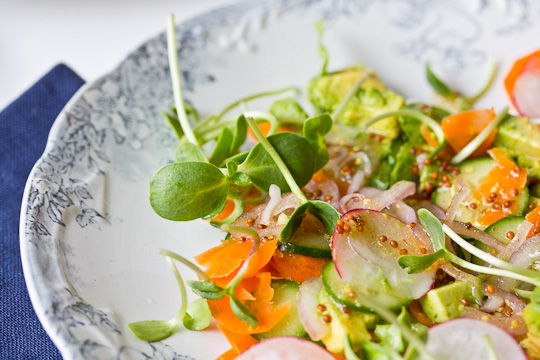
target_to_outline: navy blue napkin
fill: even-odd
[[[19,98],[0,113],[0,293],[0,359],[61,359],[60,353],[45,332],[32,307],[25,284],[20,257],[19,240],[19,219],[22,196],[27,177],[33,165],[43,152],[51,125],[65,104],[84,83],[80,77],[65,65],[61,64],[55,67]]]

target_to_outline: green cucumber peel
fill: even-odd
[[[441,127],[439,123],[430,117],[423,113],[419,111],[408,109],[401,109],[394,111],[388,112],[377,116],[367,121],[364,125],[363,130],[366,131],[368,127],[375,123],[388,117],[397,116],[405,116],[417,119],[433,131],[438,141],[438,145],[431,153],[427,159],[432,159],[436,155],[442,151],[446,146],[446,139]]]

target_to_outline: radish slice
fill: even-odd
[[[355,209],[367,209],[380,211],[386,207],[416,193],[415,183],[408,181],[400,181],[392,185],[389,190],[384,191],[370,187],[365,187],[360,190],[358,194],[352,194],[344,196],[341,200],[341,207],[344,212]]]
[[[417,299],[421,297],[431,289],[435,278],[436,268],[432,267],[423,272],[416,274],[408,274],[406,270],[400,267],[397,261],[404,249],[408,255],[421,255],[422,243],[410,227],[398,219],[382,212],[364,209],[350,211],[341,218],[345,223],[351,224],[351,231],[339,233],[338,229],[334,231],[332,242],[332,253],[336,268],[343,280],[352,284],[359,283],[365,288],[409,299]],[[361,231],[354,224],[361,225]]]
[[[513,96],[516,108],[522,114],[528,117],[533,118],[540,117],[540,69],[532,69],[534,70],[526,71],[519,76],[515,83],[514,88]]]
[[[331,360],[335,360],[334,356],[322,347],[308,340],[290,336],[284,336],[280,337],[276,337],[265,340],[251,347],[236,358],[238,360],[287,360],[308,359]]]
[[[317,311],[318,301],[318,294],[323,288],[323,280],[319,277],[309,279],[302,283],[299,290],[298,297],[298,310],[301,322],[304,328],[311,338],[316,341],[323,339],[329,334],[331,330],[329,325],[323,321],[319,311]]]
[[[433,354],[436,359],[443,360],[461,360],[465,359],[486,360],[490,359],[487,348],[487,346],[484,336],[488,335],[497,353],[497,358],[501,360],[527,360],[527,357],[521,347],[512,336],[497,326],[484,321],[471,319],[454,319],[431,328],[428,332],[427,350]]]

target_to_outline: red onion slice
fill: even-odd
[[[454,319],[432,327],[428,330],[427,350],[431,352],[436,359],[446,360],[455,359],[464,359],[485,360],[490,359],[484,338],[487,335],[490,339],[495,349],[498,359],[503,360],[527,360],[527,357],[517,341],[505,331],[491,323],[479,320],[469,319]]]
[[[324,165],[324,170],[329,171],[333,171],[335,167],[345,159],[349,153],[349,149],[345,147],[340,145],[336,145],[328,148],[329,158],[329,160],[325,166]]]
[[[335,360],[334,356],[324,348],[310,341],[292,336],[282,336],[280,337],[275,337],[264,340],[257,344],[251,347],[236,358],[238,360],[287,360],[308,359],[331,360]]]
[[[443,209],[438,206],[427,200],[423,200],[419,201],[413,201],[408,204],[415,209],[417,211],[422,208],[424,208],[431,212],[434,215],[440,220],[445,220],[446,218],[446,214]]]
[[[533,264],[535,262],[540,260],[540,235],[527,239],[508,259],[508,262],[525,269],[530,268]],[[497,284],[501,289],[509,291],[514,287],[517,281],[513,279],[503,277],[499,277]]]
[[[520,245],[524,243],[530,231],[534,225],[526,220],[518,227],[516,234],[509,244],[507,244],[505,248],[497,255],[498,258],[503,259],[509,259],[512,254],[520,247]]]
[[[330,333],[331,329],[329,324],[324,322],[320,313],[317,309],[318,303],[318,295],[324,286],[321,277],[307,279],[300,287],[298,295],[298,309],[300,320],[306,331],[313,340],[318,341],[326,337]]]
[[[344,196],[341,200],[341,207],[343,211],[347,211],[355,209],[366,209],[380,211],[386,207],[409,196],[414,195],[416,191],[415,183],[408,181],[399,181],[393,185],[390,189],[383,191],[375,188],[367,187],[362,188],[358,194],[352,194]]]
[[[482,320],[482,322],[491,324],[496,325],[500,328],[504,330],[513,336],[522,336],[527,334],[528,330],[527,326],[524,321],[522,316],[516,315],[508,316],[501,314],[494,315],[475,309],[476,308],[467,307],[462,314],[462,317],[475,319]],[[503,359],[518,359],[513,357],[504,357]]]
[[[475,239],[489,246],[499,252],[503,251],[505,249],[506,245],[490,235],[485,232],[474,227],[470,226],[458,221],[454,221],[446,224],[458,234],[463,236],[467,236]]]
[[[364,187],[366,179],[366,174],[363,170],[358,170],[354,175],[351,180],[351,182],[347,191],[347,194],[352,194],[359,191],[362,187]]]
[[[416,212],[413,208],[407,205],[407,204],[400,200],[400,201],[390,205],[382,211],[397,218],[402,221],[406,224],[417,223],[417,219]]]
[[[468,196],[470,193],[470,188],[464,184],[458,184],[461,185],[459,189],[452,199],[450,204],[446,212],[446,223],[450,223],[454,220],[457,213],[459,207]]]
[[[311,200],[318,200],[327,202],[335,208],[339,212],[341,212],[340,195],[339,188],[334,180],[330,179],[323,179],[322,181],[316,182],[312,180],[306,185],[305,190],[310,193],[309,196]],[[320,195],[316,195],[316,190],[320,191]]]

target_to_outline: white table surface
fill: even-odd
[[[111,70],[129,53],[146,40],[165,30],[166,16],[174,11],[177,22],[194,16],[208,10],[234,2],[234,0],[126,0],[0,0],[0,110],[7,106],[42,76],[58,63],[65,63],[87,81],[91,81]]]

